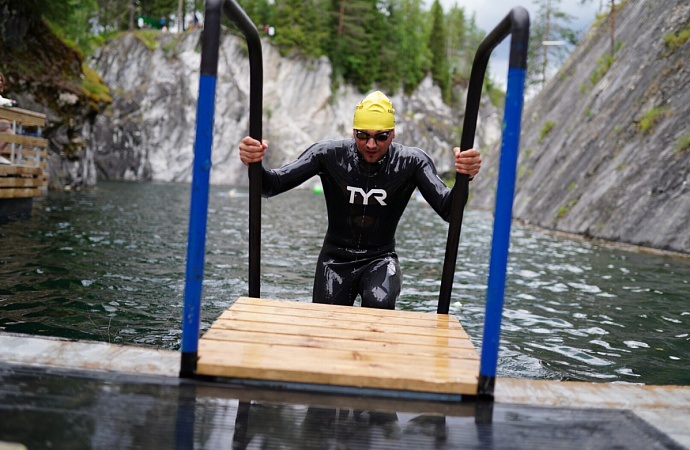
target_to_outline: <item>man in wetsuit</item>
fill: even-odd
[[[394,109],[388,98],[378,91],[371,94],[358,104],[354,114],[352,139],[316,142],[294,161],[274,170],[262,169],[262,196],[269,197],[279,194],[297,186],[317,174],[321,179],[328,210],[328,228],[317,264],[314,283],[313,302],[352,306],[359,293],[362,307],[393,309],[403,283],[395,247],[395,230],[414,189],[418,188],[423,197],[444,220],[450,220],[453,189],[448,188],[438,176],[434,164],[423,150],[391,142],[395,137]],[[473,149],[461,151],[457,146],[454,150],[456,171],[473,177],[479,172],[481,161],[480,153]],[[268,144],[245,136],[239,146],[240,158],[244,164],[262,161]]]

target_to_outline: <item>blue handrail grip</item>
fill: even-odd
[[[211,162],[211,154],[213,135],[214,107],[217,77],[210,75],[201,75],[199,82],[199,97],[197,107],[197,126],[194,150],[193,174],[188,242],[181,351],[185,353],[197,353],[200,322],[200,315],[207,219]]]
[[[510,234],[520,135],[520,128],[523,104],[524,84],[526,73],[525,69],[510,69],[508,75],[503,128],[503,134],[499,167],[499,176],[496,194],[494,226],[488,282],[486,312],[480,364],[480,375],[493,378],[496,374],[500,336],[500,332],[509,249]]]

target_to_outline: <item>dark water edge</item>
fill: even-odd
[[[102,182],[94,191],[52,192],[34,202],[32,218],[0,224],[0,330],[5,331],[179,350],[184,286],[190,185],[183,184]],[[498,375],[506,377],[690,385],[690,341],[688,325],[690,318],[690,260],[549,234],[513,224]],[[307,190],[298,190],[264,201],[262,235],[262,297],[310,302],[314,266],[326,227],[324,198]],[[247,294],[248,217],[246,189],[214,186],[210,197],[202,317],[203,331],[238,297]],[[412,199],[400,224],[397,239],[405,285],[397,308],[435,313],[448,226],[425,204]],[[480,350],[493,218],[489,212],[469,210],[465,213],[451,306]]]

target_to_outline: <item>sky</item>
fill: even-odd
[[[517,6],[521,6],[529,12],[531,22],[536,18],[537,6],[530,0],[440,0],[445,13],[449,11],[454,5],[464,8],[466,17],[470,17],[475,14],[477,26],[488,34],[492,30],[504,19],[511,9]],[[601,0],[591,0],[582,6],[580,0],[562,0],[559,7],[574,18],[567,26],[583,34],[595,20],[596,14],[599,10]],[[491,79],[498,83],[501,88],[505,89],[508,67],[510,35],[493,51],[489,64],[489,70]],[[429,8],[433,0],[426,0],[427,5]]]

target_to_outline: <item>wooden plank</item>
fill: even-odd
[[[440,338],[447,338],[457,336],[457,332],[462,333],[460,337],[467,338],[462,328],[451,329],[446,326],[446,322],[442,322],[445,326],[437,327],[430,326],[426,327],[414,326],[403,323],[398,325],[395,321],[381,322],[362,321],[341,319],[327,319],[303,315],[303,316],[274,315],[230,310],[224,311],[219,320],[229,321],[256,322],[264,324],[268,327],[283,325],[305,327],[323,327],[331,329],[336,329],[345,326],[343,332],[358,331],[366,331],[378,333],[397,333],[409,335],[425,335]]]
[[[458,359],[478,359],[478,355],[469,341],[459,341],[465,345],[449,347],[451,346],[425,345],[416,342],[395,342],[373,341],[358,339],[352,339],[348,337],[325,337],[277,333],[268,330],[264,332],[256,331],[227,330],[218,328],[211,328],[204,334],[203,341],[223,341],[229,344],[236,342],[253,343],[269,345],[281,345],[291,347],[305,347],[337,349],[376,353],[391,353],[403,355],[409,355],[443,357]]]
[[[41,167],[37,167],[13,165],[0,164],[0,176],[17,176],[30,177],[42,175],[43,171]]]
[[[353,307],[347,306],[322,304],[318,303],[280,300],[246,297],[239,297],[233,305],[244,305],[269,306],[277,306],[283,308],[296,309],[308,311],[347,311]],[[426,320],[437,321],[439,317],[454,317],[446,315],[439,315],[428,313],[414,311],[392,310],[369,308],[357,308],[357,315],[373,315],[379,317],[400,317],[402,313],[407,317],[412,318],[412,317]]]
[[[362,368],[366,371],[373,369],[378,373],[378,364],[400,364],[399,370],[405,371],[409,370],[411,374],[429,367],[441,368],[456,367],[459,371],[479,369],[479,362],[478,358],[470,359],[437,357],[426,355],[403,355],[393,352],[383,352],[361,351],[350,349],[322,348],[306,346],[294,346],[276,345],[261,343],[231,342],[211,340],[204,340],[199,344],[205,355],[213,353],[223,354],[234,353],[248,358],[252,362],[260,358],[273,359],[282,359],[289,365],[294,364],[296,360],[303,358],[315,362],[317,366],[340,365],[358,365],[361,360],[372,364]]]
[[[392,315],[372,315],[353,307],[346,306],[328,305],[332,307],[328,309],[321,308],[309,310],[309,318],[340,320],[356,320],[360,322],[375,323],[394,323],[399,325],[455,329],[464,330],[455,316],[426,314],[432,318],[419,318],[412,316],[396,314]],[[272,305],[249,304],[245,302],[236,302],[232,308],[232,312],[240,312],[266,314],[270,317],[277,316],[304,317],[304,309]]]
[[[10,108],[4,107],[0,107],[0,119],[3,119],[11,121],[16,121],[21,123],[25,126],[45,126],[46,115],[41,113],[14,107]]]
[[[10,177],[0,177],[0,188],[20,188],[27,187],[32,188],[41,186],[42,180],[38,178],[11,177]]]
[[[439,358],[434,361],[430,358],[408,357],[401,359],[388,358],[350,351],[302,348],[297,355],[279,346],[271,346],[235,343],[231,351],[218,346],[218,352],[208,349],[209,345],[205,343],[197,365],[197,371],[206,375],[239,378],[244,378],[363,387],[382,389],[397,389],[426,392],[469,394],[476,394],[479,365],[478,361],[470,361]]]
[[[306,327],[295,325],[284,325],[273,327],[268,326],[264,323],[258,322],[247,322],[228,320],[218,320],[211,327],[216,329],[246,331],[249,332],[270,332],[280,334],[285,334],[302,335],[312,337],[319,337],[336,338],[344,336],[342,327],[335,328],[321,327]],[[386,334],[381,331],[369,331],[349,330],[347,335],[349,339],[397,343],[409,343],[414,336],[414,342],[423,345],[442,345],[459,348],[467,348],[471,345],[468,340],[461,337],[448,336],[442,337],[430,335],[407,335],[402,336],[391,333]]]
[[[476,395],[479,367],[479,357],[467,335],[455,316],[403,311],[378,310],[366,308],[249,298],[241,298],[215,322],[200,341],[197,373],[210,376],[383,389],[399,389],[418,392]]]
[[[0,190],[0,198],[21,198],[38,197],[42,195],[41,189],[25,188],[4,188]]]
[[[44,138],[31,136],[22,135],[6,133],[0,133],[0,142],[8,142],[7,148],[3,149],[3,153],[8,152],[10,148],[9,144],[13,143],[28,147],[37,147],[46,148],[48,145],[48,140]]]
[[[35,163],[37,153],[41,160],[45,160],[47,156],[47,150],[38,148],[17,147],[14,151],[15,158],[21,153],[24,160],[30,159]],[[0,155],[4,156],[8,158],[12,155],[12,149],[8,146],[0,150]],[[0,137],[3,135],[0,133]],[[0,143],[2,141],[0,138]]]

